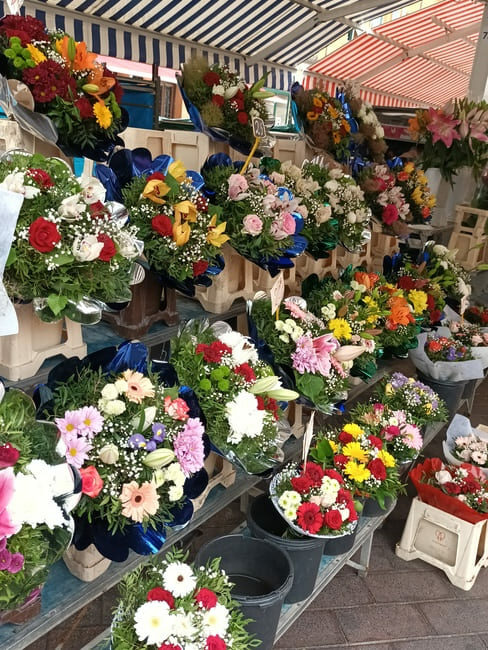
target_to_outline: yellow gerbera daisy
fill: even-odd
[[[348,433],[354,437],[356,439],[360,436],[364,434],[364,430],[358,425],[354,423],[347,423],[349,424],[345,424],[342,430]]]
[[[396,461],[394,457],[388,452],[384,450],[380,450],[378,453],[378,458],[383,461],[385,467],[390,468],[395,467],[396,463]]]
[[[369,469],[367,469],[364,463],[357,463],[354,461],[349,461],[345,466],[344,471],[347,476],[352,480],[357,483],[362,483],[370,478],[371,474]]]
[[[111,126],[113,118],[112,114],[109,108],[105,104],[101,99],[94,105],[93,110],[97,122],[100,127],[104,129],[108,129]]]
[[[422,291],[413,289],[408,294],[409,300],[412,304],[415,314],[420,314],[427,309],[427,294]]]
[[[343,447],[342,452],[345,456],[356,460],[363,463],[366,463],[368,459],[368,455],[358,442],[349,442]]]
[[[328,326],[336,339],[346,341],[350,340],[352,336],[352,332],[351,328],[349,324],[345,319],[341,318],[336,318],[329,321]]]

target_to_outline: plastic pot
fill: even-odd
[[[393,499],[390,497],[386,498],[384,504],[386,508],[382,508],[377,500],[371,497],[369,497],[364,500],[363,510],[361,514],[362,517],[376,517],[384,515],[389,509],[393,502]]]
[[[344,554],[353,548],[358,528],[357,524],[353,532],[347,535],[326,538],[323,551],[323,555],[334,556]]]
[[[247,522],[253,537],[267,540],[288,552],[294,568],[294,575],[293,584],[285,599],[285,603],[296,603],[308,597],[312,592],[315,584],[323,553],[324,541],[320,539],[308,537],[286,539],[281,536],[290,528],[277,511],[268,495],[264,494],[257,497],[252,503],[247,515]]]
[[[287,552],[269,541],[240,535],[227,535],[213,540],[202,547],[198,553],[195,562],[197,566],[205,565],[208,560],[221,557],[221,567],[233,583],[232,597],[239,604],[244,617],[253,620],[246,629],[261,641],[260,650],[272,650],[283,603],[293,583],[293,565]]]
[[[417,370],[417,375],[419,380],[429,386],[444,400],[449,412],[450,420],[456,414],[459,408],[466,386],[470,382],[464,381],[454,382],[437,380],[425,375]]]

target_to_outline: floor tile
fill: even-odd
[[[387,572],[377,572],[365,577],[365,583],[373,595],[376,602],[413,602],[427,600],[455,598],[449,583],[443,574],[430,571],[416,571],[406,572],[391,571]]]
[[[420,612],[412,605],[390,605],[386,608],[384,604],[357,607],[343,610],[348,613],[343,616],[338,612],[338,619],[349,643],[387,640],[392,641],[411,637],[426,636],[432,633],[432,628],[424,619]]]
[[[357,575],[342,575],[341,571],[312,603],[309,607],[310,610],[321,609],[334,609],[366,604],[374,602],[373,596],[367,586],[365,580]]]
[[[287,633],[280,638],[274,649],[292,649],[297,650],[338,645],[344,647],[345,639],[334,613],[324,610],[306,610],[293,625]]]
[[[484,633],[488,632],[488,599],[479,599],[448,601],[439,601],[427,603],[422,603],[418,605],[424,615],[437,632],[441,634],[459,634],[473,632]]]

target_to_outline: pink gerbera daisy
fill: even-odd
[[[140,404],[147,397],[154,397],[154,387],[149,378],[145,377],[142,373],[131,370],[127,370],[123,373],[123,377],[128,385],[127,389],[125,392],[128,400]]]
[[[412,424],[406,424],[402,429],[402,438],[405,444],[410,448],[420,451],[423,445],[423,438],[419,428]]]
[[[87,436],[88,438],[92,438],[95,434],[100,433],[103,427],[104,419],[100,412],[94,406],[86,406],[79,410],[81,415],[80,433]]]
[[[55,421],[59,431],[63,435],[75,434],[81,431],[82,421],[82,416],[81,409],[74,411],[66,411],[63,418],[56,418]]]
[[[79,437],[75,434],[68,434],[63,436],[63,439],[66,445],[66,459],[68,463],[78,468],[81,468],[88,456],[88,452],[92,449],[92,445],[83,437]]]

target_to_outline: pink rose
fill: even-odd
[[[255,214],[250,214],[243,218],[243,227],[241,232],[244,234],[248,234],[252,236],[257,236],[262,232],[263,224],[261,219]]]
[[[278,217],[273,221],[270,227],[270,234],[277,240],[281,240],[295,233],[296,225],[295,220],[291,214],[287,212],[284,212]]]
[[[183,399],[179,398],[172,400],[170,396],[166,396],[164,402],[164,408],[166,413],[172,418],[176,420],[187,420],[189,416],[188,414],[189,408],[187,404]]]
[[[228,195],[231,200],[240,200],[243,198],[242,194],[246,192],[249,186],[245,177],[239,174],[232,174],[228,180]]]
[[[287,233],[287,235],[294,235],[296,228],[296,223],[293,215],[287,212],[281,214],[282,220],[282,227],[283,231]]]
[[[267,194],[271,194],[273,195],[276,193],[277,189],[276,185],[274,185],[271,181],[267,180],[264,180],[264,185],[266,188]]]

